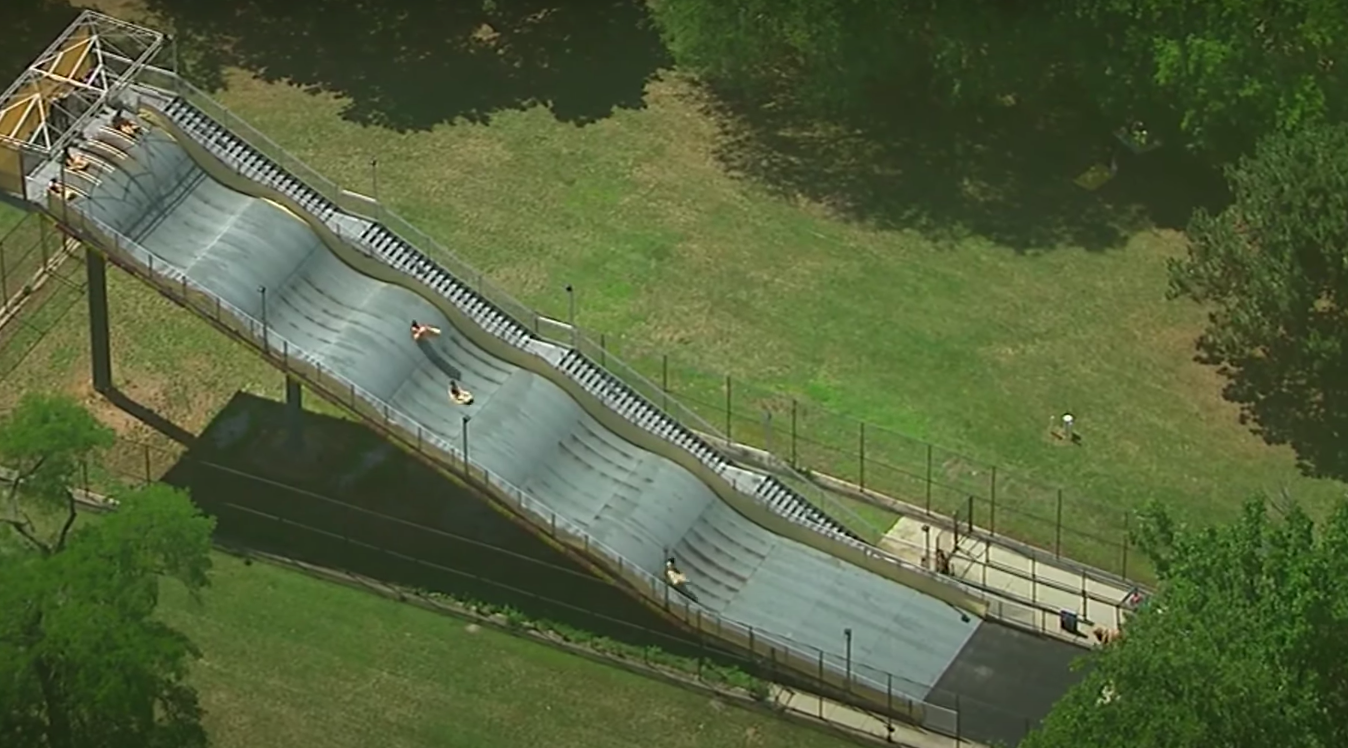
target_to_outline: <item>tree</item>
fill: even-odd
[[[1100,106],[1120,119],[1140,117],[1159,126],[1170,126],[1190,145],[1218,154],[1244,153],[1259,137],[1325,121],[1348,112],[1348,83],[1344,67],[1348,65],[1348,16],[1339,0],[1287,0],[1275,4],[1260,0],[1090,0],[1068,6],[1081,31],[1071,35],[1082,79]]]
[[[27,393],[13,411],[0,422],[0,465],[14,471],[13,479],[9,482],[6,503],[10,515],[2,520],[42,553],[48,555],[61,551],[76,519],[76,502],[67,488],[79,482],[80,472],[94,454],[112,444],[115,435],[77,402],[67,397]],[[46,510],[56,508],[65,513],[65,521],[54,534],[45,538],[19,503],[20,494]]]
[[[986,105],[993,98],[1042,107],[1070,105],[1098,111],[1119,125],[1141,118],[1149,129],[1216,155],[1242,153],[1261,136],[1343,116],[1348,110],[1348,17],[1337,0],[1225,0],[1086,0],[1052,3],[969,1],[896,3],[883,0],[663,0],[654,6],[655,17],[677,62],[715,80],[745,84],[785,77],[793,96],[803,94],[835,109],[865,107],[887,92],[927,89],[948,104]]]
[[[1348,744],[1348,537],[1348,503],[1341,503],[1319,532],[1302,509],[1293,505],[1279,521],[1269,516],[1264,500],[1248,501],[1238,521],[1224,527],[1195,529],[1176,524],[1164,510],[1153,507],[1146,513],[1138,541],[1155,561],[1161,583],[1156,594],[1124,627],[1125,636],[1088,657],[1090,673],[1057,703],[1043,725],[1022,743],[1022,748],[1135,748],[1259,748],[1276,745],[1291,748],[1332,748]]]
[[[75,403],[58,397],[28,397],[0,426],[0,453],[20,468],[9,493],[18,518],[5,521],[26,543],[0,552],[0,745],[40,748],[192,748],[207,744],[196,694],[184,681],[187,665],[199,654],[188,638],[154,617],[162,580],[176,580],[196,596],[208,583],[210,539],[215,522],[201,513],[184,493],[158,484],[118,496],[118,509],[93,521],[76,524],[68,491],[59,480],[77,474],[80,459],[108,442],[111,436]],[[44,537],[42,524],[60,525]],[[48,524],[42,520],[55,509],[56,518]]]
[[[1226,396],[1243,405],[1246,418],[1253,420],[1270,443],[1292,443],[1309,472],[1342,476],[1348,468],[1345,452],[1348,439],[1348,286],[1348,125],[1325,125],[1265,139],[1254,153],[1227,170],[1235,202],[1218,215],[1198,211],[1189,228],[1189,256],[1170,265],[1171,297],[1188,297],[1212,308],[1199,346],[1205,360],[1220,366],[1230,380]]]

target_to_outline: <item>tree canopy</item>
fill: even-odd
[[[112,444],[113,433],[76,402],[65,397],[29,393],[22,398],[18,406],[0,422],[0,464],[16,473],[8,486],[7,503],[11,513],[3,520],[39,550],[48,554],[61,550],[75,520],[77,507],[67,488],[78,483],[83,468],[94,454]],[[19,500],[21,494],[46,510],[57,509],[65,513],[66,520],[54,534],[44,538],[35,523],[24,512]]]
[[[1226,170],[1235,201],[1218,215],[1198,210],[1189,226],[1190,254],[1171,265],[1171,294],[1210,305],[1209,323],[1198,345],[1207,360],[1222,367],[1230,378],[1227,396],[1241,404],[1269,442],[1293,444],[1307,469],[1317,474],[1344,476],[1348,469],[1348,316],[1348,125],[1321,125],[1266,138],[1254,152]]]
[[[882,0],[740,0],[661,0],[654,12],[676,60],[710,77],[743,85],[779,78],[789,79],[795,90],[831,106],[865,105],[881,91],[925,86],[949,102],[982,101],[994,96],[1031,100],[1045,93],[1078,95],[1121,124],[1139,118],[1201,149],[1237,151],[1265,133],[1285,130],[1346,113],[1348,90],[1348,16],[1336,0],[1291,0],[1273,5],[1262,0],[1084,0],[1072,3],[930,2],[893,3]]]
[[[1164,510],[1153,508],[1146,515],[1139,541],[1155,562],[1160,580],[1158,592],[1125,627],[1125,635],[1088,658],[1093,665],[1085,679],[1060,700],[1042,726],[1022,743],[1022,748],[1188,748],[1284,746],[1288,748],[1331,748],[1348,744],[1348,587],[1348,503],[1342,503],[1318,531],[1311,519],[1295,505],[1276,518],[1263,500],[1248,501],[1239,520],[1225,527],[1194,529],[1177,524]]]
[[[213,521],[200,513],[184,493],[156,484],[118,496],[118,510],[91,521],[76,523],[73,500],[59,478],[76,474],[80,458],[111,441],[111,435],[75,402],[59,397],[31,396],[0,423],[0,458],[18,467],[19,480],[11,484],[8,525],[23,542],[0,547],[0,745],[52,748],[188,748],[206,745],[196,694],[184,681],[187,665],[198,653],[188,638],[155,618],[161,580],[175,580],[195,594],[207,586]]]

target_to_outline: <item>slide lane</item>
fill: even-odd
[[[104,133],[126,156],[74,207],[136,241],[156,259],[185,273],[194,283],[256,318],[266,317],[270,332],[418,421],[425,430],[456,446],[462,443],[463,415],[471,416],[469,446],[473,461],[521,488],[640,568],[657,575],[670,552],[689,576],[689,586],[705,609],[805,647],[841,653],[845,629],[851,630],[853,660],[895,674],[895,691],[922,700],[982,623],[942,601],[805,544],[771,532],[733,508],[692,472],[611,432],[549,378],[496,357],[472,342],[435,304],[408,289],[364,275],[342,260],[303,219],[273,202],[234,190],[210,177],[171,136],[155,128],[131,144]],[[411,340],[408,327],[413,319],[442,328],[443,334],[419,344]],[[467,407],[451,404],[446,393],[451,377],[473,392],[476,401]]]

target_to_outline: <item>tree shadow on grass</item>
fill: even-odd
[[[691,638],[493,510],[482,499],[398,450],[361,424],[306,412],[303,421],[304,444],[297,452],[288,447],[284,405],[239,392],[163,478],[164,482],[188,490],[197,504],[217,518],[217,534],[231,543],[387,582],[517,610],[532,619],[553,621],[633,644],[691,656],[705,653]]]
[[[823,116],[781,94],[743,96],[706,86],[702,99],[723,128],[716,155],[729,170],[779,194],[828,206],[840,216],[884,229],[915,230],[946,245],[978,237],[1025,254],[1067,245],[1098,252],[1122,246],[1130,234],[1143,227],[1181,228],[1197,205],[1219,207],[1228,199],[1219,171],[1171,146],[1140,156],[1123,149],[1112,134],[1113,126],[1070,100],[1037,112],[1024,105],[952,108],[908,94],[876,94],[886,104],[844,116]],[[1074,181],[1094,164],[1106,166],[1117,156],[1117,176],[1096,191],[1085,190]]]
[[[0,91],[25,70],[77,15],[77,11],[65,0],[5,0],[3,12],[4,29],[0,33]]]
[[[1296,455],[1298,468],[1309,477],[1348,481],[1348,378],[1342,374],[1348,370],[1348,354],[1340,355],[1337,361],[1312,363],[1304,360],[1300,341],[1289,341],[1268,351],[1262,356],[1240,362],[1236,365],[1222,364],[1201,339],[1197,362],[1218,366],[1218,372],[1227,379],[1223,397],[1241,407],[1240,421],[1270,445],[1291,447]],[[1341,329],[1327,337],[1342,339],[1347,331]]]
[[[497,0],[493,2],[445,3],[399,0],[377,3],[344,0],[273,2],[266,0],[221,3],[210,0],[146,0],[152,14],[174,28],[182,48],[185,73],[201,86],[220,87],[225,67],[238,66],[270,81],[282,81],[349,100],[343,115],[354,121],[403,131],[422,130],[461,119],[486,123],[494,112],[546,104],[559,121],[583,125],[610,116],[615,109],[643,107],[646,84],[669,60],[642,0]]]

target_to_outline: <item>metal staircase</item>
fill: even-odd
[[[339,210],[337,205],[287,172],[253,147],[182,98],[178,97],[173,99],[164,111],[178,127],[224,162],[232,165],[242,174],[259,183],[273,188],[294,200],[307,211],[326,224]]]

